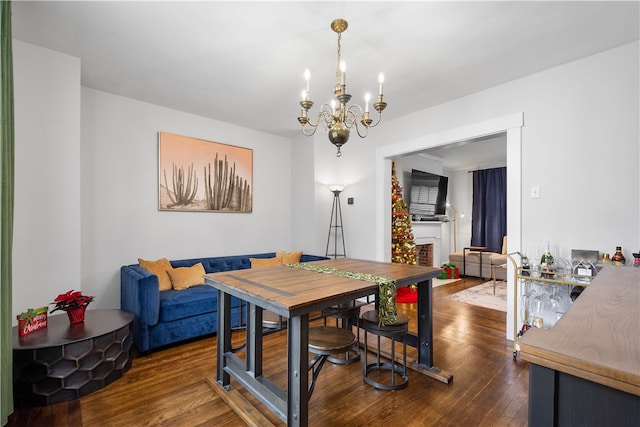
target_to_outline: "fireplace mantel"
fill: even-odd
[[[438,267],[442,264],[443,238],[449,235],[443,236],[446,232],[447,222],[431,221],[413,221],[411,224],[415,243],[418,245],[433,244],[433,266]]]

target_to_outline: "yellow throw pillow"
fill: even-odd
[[[183,267],[175,268],[168,272],[174,290],[181,290],[186,289],[192,286],[205,284],[204,279],[205,270],[201,262],[189,267]]]
[[[155,261],[151,261],[138,258],[138,260],[140,267],[150,272],[158,277],[159,289],[161,291],[168,290],[172,290],[171,280],[167,272],[173,270],[173,268],[167,258],[162,258]]]
[[[302,250],[298,252],[276,252],[276,257],[282,257],[282,264],[290,264],[299,263],[301,259],[302,254]]]
[[[274,266],[278,266],[282,265],[282,257],[277,256],[272,258],[249,258],[251,264],[251,268],[257,268]]]

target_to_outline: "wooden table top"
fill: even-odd
[[[256,269],[248,269],[214,273],[205,275],[205,282],[209,285],[286,317],[304,314],[331,304],[346,302],[352,299],[375,293],[378,287],[376,283],[285,266],[276,266]],[[317,261],[310,264],[346,271],[364,273],[394,279],[400,287],[436,277],[441,272],[439,268],[350,259],[341,259]]]
[[[640,269],[631,267],[605,266],[552,329],[531,329],[525,333],[520,342],[520,354],[522,359],[546,367],[640,396]]]

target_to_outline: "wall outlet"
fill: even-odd
[[[540,198],[540,187],[537,185],[531,187],[531,198],[536,199]]]
[[[353,197],[349,197],[347,200],[347,202],[349,205],[353,205],[354,203],[354,199]]]

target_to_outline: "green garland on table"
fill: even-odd
[[[392,325],[397,321],[396,298],[397,292],[395,280],[389,278],[363,273],[340,270],[333,268],[301,263],[289,264],[285,266],[303,269],[310,271],[350,278],[378,284],[379,290],[379,297],[378,299],[379,307],[378,311],[379,315],[379,326],[385,326]]]

